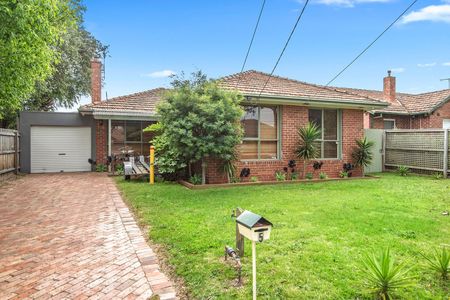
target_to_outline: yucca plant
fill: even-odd
[[[423,254],[422,255],[427,261],[428,267],[432,270],[437,272],[440,273],[443,280],[447,280],[448,278],[448,274],[450,270],[450,252],[446,247],[442,247],[442,251],[435,249],[433,254],[429,256],[427,256]]]
[[[296,151],[295,152],[298,158],[303,159],[303,177],[307,176],[306,175],[306,167],[309,160],[317,158],[319,155],[319,149],[316,142],[321,136],[321,131],[318,126],[314,123],[308,122],[306,126],[298,129],[298,135],[299,139]]]
[[[373,154],[372,149],[374,145],[374,141],[369,141],[366,137],[362,138],[364,139],[356,140],[356,146],[352,153],[352,156],[354,164],[358,167],[362,167],[363,176],[364,174],[364,167],[366,167],[370,165],[372,161],[373,157]]]
[[[380,256],[373,255],[366,255],[363,260],[364,269],[368,288],[376,294],[377,298],[385,300],[392,299],[392,293],[396,290],[414,285],[414,277],[407,274],[411,268],[406,268],[406,264],[396,264],[393,258],[391,257],[389,248],[388,248],[382,252]]]

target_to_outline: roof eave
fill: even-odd
[[[243,93],[244,97],[246,98],[246,102],[251,103],[255,101],[255,100],[251,98],[257,98],[256,103],[267,104],[296,105],[304,106],[319,107],[341,108],[358,109],[371,110],[382,107],[386,107],[389,105],[385,103],[378,103],[370,101],[356,101],[349,99],[322,99],[318,98],[304,97],[272,95],[263,95],[259,96],[259,94]]]
[[[155,121],[159,120],[159,116],[153,112],[145,111],[139,111],[123,110],[119,111],[115,110],[97,109],[83,110],[79,108],[79,112],[83,115],[91,115],[95,119],[121,119],[132,120],[130,119],[137,120],[148,120]]]
[[[432,114],[433,112],[441,107],[445,104],[450,100],[450,96],[446,97],[444,99],[434,106],[428,111],[427,112],[428,114]]]
[[[411,113],[405,112],[388,111],[378,110],[374,110],[370,112],[373,114],[381,114],[398,115],[402,115],[407,116],[411,115]]]

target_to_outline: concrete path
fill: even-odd
[[[175,291],[171,283],[165,275],[161,273],[156,256],[146,243],[140,230],[127,207],[123,202],[113,180],[104,174],[92,173],[73,173],[71,174],[48,174],[30,175],[0,186],[0,299],[114,299],[147,299],[153,295],[159,295],[160,299],[175,299]]]

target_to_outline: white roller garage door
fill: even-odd
[[[31,139],[30,143],[31,149],[31,173],[58,172],[67,172],[90,171],[91,167],[88,160],[91,156],[91,127],[75,127],[41,126],[31,126]]]

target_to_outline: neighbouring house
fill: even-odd
[[[383,91],[347,88],[337,88],[340,90],[357,95],[365,96],[374,99],[388,103],[390,106],[373,110],[365,114],[365,128],[384,129],[425,129],[450,128],[450,89],[418,94],[414,94],[400,93],[396,92],[396,79],[388,70],[388,76],[383,79]]]
[[[290,160],[297,160],[294,152],[298,138],[297,129],[311,121],[317,123],[322,130],[322,136],[319,142],[321,156],[316,160],[323,162],[321,170],[316,172],[325,172],[331,177],[337,177],[343,168],[343,164],[351,162],[351,155],[356,140],[364,136],[364,113],[368,111],[381,110],[387,107],[388,103],[371,97],[335,88],[325,87],[276,76],[271,77],[265,73],[254,71],[247,71],[219,79],[221,86],[227,89],[237,89],[243,94],[245,114],[242,119],[245,135],[242,143],[239,147],[240,159],[236,164],[239,172],[244,168],[250,168],[250,176],[257,176],[259,180],[273,180],[275,172],[287,166]],[[105,101],[101,101],[101,62],[94,60],[92,64],[92,103],[80,107],[78,113],[60,113],[22,112],[20,119],[20,129],[22,136],[22,172],[49,172],[90,171],[93,167],[88,163],[88,159],[99,164],[105,164],[110,156],[116,155],[125,147],[132,148],[135,154],[148,155],[150,136],[141,130],[159,119],[155,109],[165,90],[161,88],[109,99]],[[225,182],[226,177],[218,171],[219,162],[210,159],[207,169],[207,182],[212,183]],[[361,170],[353,170],[353,176],[361,175]],[[312,166],[308,166],[308,172],[313,172]]]

